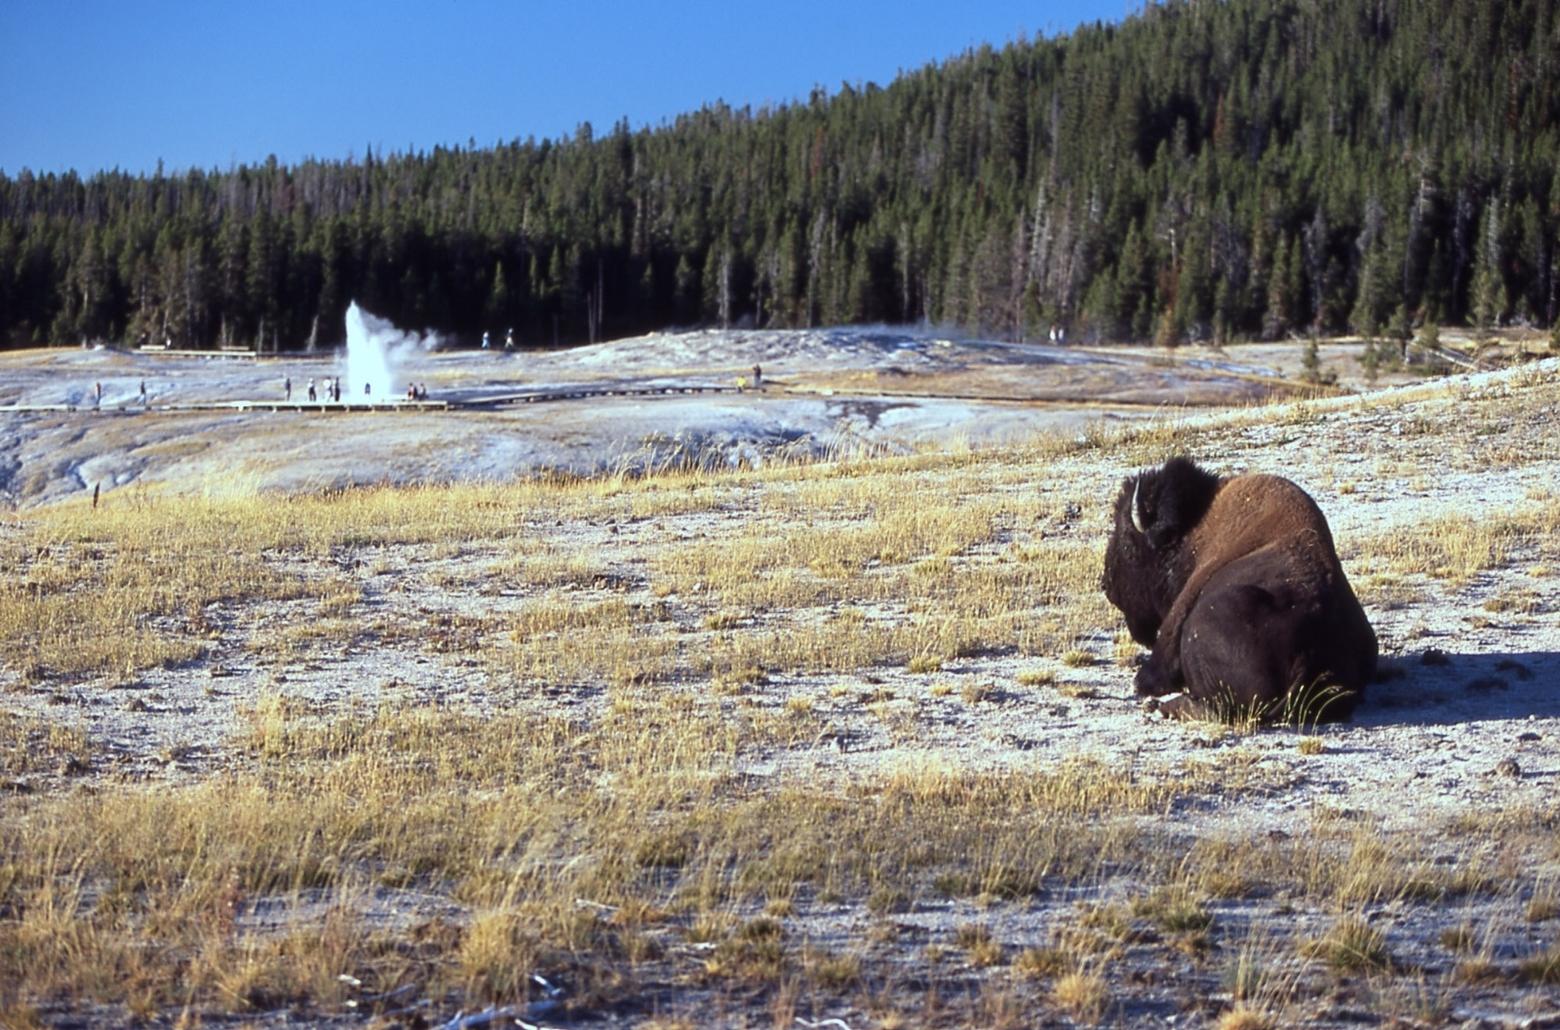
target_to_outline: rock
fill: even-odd
[[[1531,731],[1527,731],[1518,735],[1516,739],[1519,743],[1525,743],[1536,742],[1542,739],[1541,734]]]
[[[1522,773],[1520,766],[1515,759],[1508,757],[1500,762],[1494,767],[1493,774],[1513,778],[1520,778]]]
[[[1430,648],[1423,653],[1420,660],[1422,665],[1437,667],[1445,666],[1450,664],[1450,659],[1444,651],[1434,648]]]

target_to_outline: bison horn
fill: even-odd
[[[1141,534],[1147,534],[1147,529],[1143,522],[1140,512],[1139,503],[1139,493],[1141,485],[1141,476],[1135,482],[1131,505],[1131,519],[1134,529]]]

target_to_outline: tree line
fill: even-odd
[[[924,321],[1018,339],[1064,324],[1071,338],[1218,340],[1346,331],[1405,334],[1417,323],[1552,324],[1560,309],[1560,0],[1173,0],[1149,4],[1120,24],[1088,25],[1066,36],[977,49],[879,85],[816,89],[806,101],[757,110],[716,103],[652,128],[580,126],[573,138],[460,147],[190,172],[0,175],[0,345],[100,340],[287,349],[339,342],[349,300],[407,327],[435,329],[467,342],[512,330],[521,344],[562,344],[695,324],[786,326]]]

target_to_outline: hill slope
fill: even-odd
[[[1369,394],[1170,420],[1026,448],[829,463],[742,473],[210,499],[128,494],[23,513],[0,525],[0,557],[20,575],[0,584],[7,783],[0,823],[8,863],[0,891],[0,1008],[47,1022],[122,1024],[130,1012],[357,1025],[348,997],[386,992],[445,1014],[495,1001],[566,1026],[837,1019],[853,1025],[1209,1024],[1234,1010],[1250,1025],[1549,1019],[1556,974],[1555,778],[1560,777],[1560,508],[1551,428],[1560,409],[1560,360]],[[1255,731],[1148,719],[1131,696],[1131,646],[1097,586],[1112,497],[1124,472],[1184,449],[1221,470],[1283,471],[1307,487],[1328,515],[1349,573],[1382,639],[1388,674],[1346,726]]]
[[[1355,329],[1407,334],[1417,322],[1553,324],[1560,312],[1556,262],[1560,206],[1560,97],[1553,88],[1560,48],[1560,9],[1553,0],[1486,3],[1481,0],[1172,0],[1113,25],[1086,27],[1067,37],[982,49],[879,85],[852,85],[797,105],[755,112],[715,104],[666,126],[503,145],[138,178],[117,174],[0,177],[0,340],[9,345],[102,338],[210,347],[220,339],[286,347],[331,342],[351,298],[402,325],[433,327],[470,342],[514,328],[525,345],[607,339],[674,325],[754,323],[767,326],[926,321],[1040,339],[1057,323],[1083,335],[1171,340]]]

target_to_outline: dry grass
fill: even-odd
[[[846,712],[914,744],[927,726],[1020,703],[1065,708],[1138,654],[1097,589],[1105,502],[1072,485],[1037,502],[1034,483],[1078,453],[1107,453],[1114,468],[1156,462],[1196,438],[1172,421],[997,454],[928,454],[741,473],[178,500],[144,496],[94,512],[79,504],[21,515],[0,534],[0,560],[18,573],[0,587],[0,663],[15,689],[105,688],[215,652],[264,656],[278,672],[271,688],[242,702],[242,726],[215,769],[153,788],[98,775],[87,790],[52,789],[104,764],[99,746],[69,720],[0,713],[2,773],[21,784],[0,795],[0,1024],[101,1004],[120,1021],[345,1011],[344,973],[379,991],[405,986],[451,1010],[534,998],[533,972],[568,984],[571,1017],[608,1007],[670,1027],[718,1012],[785,1023],[839,1001],[884,1025],[1015,1025],[1143,1017],[1130,1007],[1140,972],[1211,994],[1230,965],[1225,1028],[1281,1026],[1351,975],[1402,988],[1411,975],[1361,913],[1389,909],[1440,920],[1477,983],[1553,985],[1554,949],[1494,965],[1494,939],[1554,920],[1555,811],[1512,808],[1403,836],[1319,814],[1304,835],[1198,835],[1179,817],[1277,791],[1284,771],[1236,745],[1250,729],[1196,728],[1222,746],[1167,769],[1053,757],[994,770],[911,762],[865,775],[822,764]],[[1345,559],[1367,598],[1408,605],[1507,566],[1555,568],[1560,515],[1548,494],[1502,516],[1437,518],[1415,532],[1349,538]],[[278,671],[348,644],[459,659],[481,673],[496,704],[472,710],[396,702],[326,705],[292,689]],[[1335,407],[1321,400],[1233,415],[1228,425],[1303,430]],[[1537,592],[1507,589],[1489,593],[1484,612],[1522,618],[1544,614]],[[1006,680],[969,667],[991,654],[1022,668]],[[415,585],[428,578],[459,598],[431,607]],[[1325,757],[1322,737],[1304,736],[1288,752]],[[1492,841],[1445,858],[1437,841]],[[1321,935],[1297,943],[1298,918]],[[1472,932],[1463,905],[1485,912]]]
[[[1051,1001],[1074,1019],[1086,1023],[1096,1023],[1102,1017],[1110,997],[1109,987],[1104,977],[1097,973],[1077,971],[1059,977],[1051,991]]]

